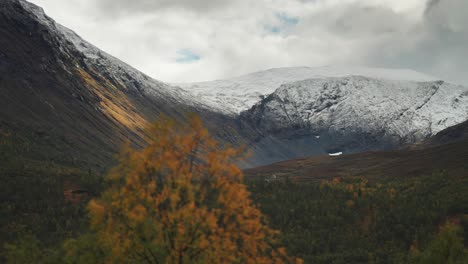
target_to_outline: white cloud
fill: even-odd
[[[398,67],[407,67],[426,72],[448,79],[468,83],[468,78],[464,73],[468,68],[464,58],[468,56],[466,18],[468,7],[465,0],[441,0],[425,15],[426,0],[242,0],[230,1],[200,0],[160,0],[156,1],[142,0],[31,0],[37,4],[43,6],[48,14],[59,22],[72,29],[90,42],[157,79],[172,82],[211,80],[228,77],[273,67],[296,66],[316,66],[340,64]],[[183,49],[201,58],[188,63],[181,63],[180,54]]]

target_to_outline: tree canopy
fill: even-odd
[[[148,130],[149,140],[148,146],[142,149],[135,149],[128,144],[121,153],[118,164],[108,175],[109,186],[98,199],[94,199],[89,203],[92,237],[88,234],[77,240],[70,240],[66,244],[69,259],[90,261],[90,257],[83,258],[81,247],[89,247],[92,242],[95,260],[110,263],[299,263],[302,260],[287,256],[285,249],[277,246],[278,232],[269,228],[265,218],[252,202],[246,187],[242,182],[242,172],[234,163],[234,159],[240,156],[240,150],[221,144],[211,136],[198,117],[193,116],[185,123],[177,123],[166,118],[155,124]]]

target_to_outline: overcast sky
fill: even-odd
[[[46,13],[60,23],[70,28],[93,44],[153,77],[166,82],[189,82],[219,79],[276,67],[340,65],[403,68],[413,69],[455,82],[468,84],[468,0],[234,0],[33,0],[29,0],[45,9]]]

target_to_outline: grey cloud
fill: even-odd
[[[326,30],[344,36],[343,41],[353,40],[349,47],[355,49],[356,56],[348,60],[374,66],[387,67],[410,68],[429,73],[447,80],[468,84],[468,18],[466,14],[468,10],[468,0],[430,0],[423,15],[423,19],[416,23],[408,19],[406,14],[396,13],[389,8],[381,7],[368,7],[357,4],[343,6],[338,10],[323,14],[313,19],[314,23],[319,23],[320,19]]]
[[[454,33],[462,32],[467,34],[468,30],[468,18],[467,14],[468,8],[468,1],[464,0],[438,0],[436,4],[434,4],[426,11],[425,16],[425,21],[432,29],[440,31],[450,31]]]
[[[149,13],[174,8],[190,10],[193,10],[197,12],[208,12],[229,6],[236,1],[224,0],[134,0],[130,1],[126,0],[96,0],[96,6],[98,7],[100,14],[111,16],[116,16],[132,14]]]
[[[468,8],[468,2],[464,0],[440,0],[438,1],[431,1],[419,30],[421,32],[414,41],[416,45],[402,54],[403,57],[416,67],[424,69],[432,73],[441,73],[440,77],[468,84],[468,59],[468,23],[468,18],[466,15]]]
[[[334,7],[321,13],[309,18],[308,26],[323,27],[329,32],[345,37],[353,37],[374,36],[396,32],[402,29],[406,24],[407,19],[403,15],[395,13],[392,9],[385,7],[366,6],[358,3],[343,5],[338,8]]]
[[[426,13],[423,27],[426,33],[420,42],[424,44],[419,52],[424,52],[431,61],[435,71],[445,71],[449,77],[463,82],[468,83],[468,25],[468,18],[467,14],[468,6],[468,2],[464,0],[439,0],[437,5],[433,5],[429,12]]]
[[[428,0],[426,6],[425,14],[429,13],[432,9],[434,7],[439,4],[439,2],[442,0]]]

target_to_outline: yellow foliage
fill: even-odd
[[[349,209],[350,208],[354,207],[355,204],[354,200],[348,200],[346,201],[346,205]]]
[[[193,116],[186,124],[178,124],[171,120],[163,118],[160,122],[153,124],[148,130],[151,139],[146,149],[134,150],[128,146],[122,151],[118,165],[109,173],[110,186],[99,199],[90,202],[89,208],[93,230],[97,233],[98,240],[103,252],[108,252],[103,262],[112,263],[302,263],[300,259],[289,258],[284,248],[275,248],[278,232],[269,228],[264,217],[251,201],[246,187],[242,182],[242,172],[232,162],[241,155],[240,150],[224,146],[212,138],[198,117]]]

